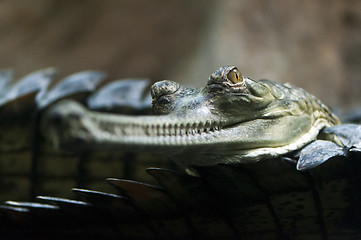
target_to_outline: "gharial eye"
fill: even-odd
[[[233,68],[227,75],[227,77],[231,82],[235,84],[239,83],[243,81],[243,78],[241,74],[237,68]]]

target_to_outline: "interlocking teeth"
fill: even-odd
[[[104,125],[99,124],[99,127],[104,131],[120,136],[174,136],[187,136],[208,133],[221,130],[221,128],[217,122],[212,122],[208,120],[205,122],[198,122],[183,124],[155,124],[126,123],[121,125],[110,124]]]
[[[185,128],[183,125],[181,125],[179,133],[179,135],[183,136],[184,135],[192,135],[206,133],[212,132],[219,131],[221,128],[217,122],[213,122],[207,121],[204,123],[199,123],[191,124],[193,125],[187,124]]]

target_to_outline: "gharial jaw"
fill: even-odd
[[[53,106],[45,113],[42,121],[43,127],[48,130],[43,133],[57,145],[65,149],[74,150],[115,150],[124,149],[132,151],[144,150],[168,154],[183,164],[202,165],[251,161],[257,161],[263,157],[274,157],[297,149],[314,140],[322,128],[336,124],[338,120],[330,113],[328,109],[312,96],[302,90],[279,84],[273,85],[267,82],[258,82],[242,77],[234,67],[227,67],[219,70],[213,74],[205,88],[200,90],[184,88],[171,81],[165,81],[154,84],[152,88],[153,105],[156,113],[162,115],[148,116],[127,116],[93,112],[72,101],[63,101]]]
[[[63,148],[71,149],[75,143],[79,143],[75,149],[83,148],[87,149],[92,145],[97,145],[105,148],[112,149],[121,148],[122,146],[147,149],[162,148],[165,146],[184,147],[204,142],[200,139],[206,135],[210,138],[221,128],[220,122],[215,119],[203,122],[198,119],[188,119],[188,121],[174,116],[140,116],[142,117],[100,113],[87,110],[81,105],[73,101],[64,101],[57,104],[45,113],[42,122],[43,129],[46,129],[45,135],[57,145]]]
[[[316,139],[319,130],[326,126],[331,126],[324,119],[320,119],[305,133],[295,130],[286,129],[293,125],[299,125],[299,127],[307,127],[302,125],[307,125],[307,118],[296,118],[291,116],[280,119],[258,119],[231,126],[224,125],[221,121],[213,120],[200,121],[196,120],[185,123],[183,118],[179,119],[173,116],[150,116],[134,117],[92,112],[73,101],[62,101],[48,111],[43,120],[43,124],[47,137],[52,140],[54,144],[64,149],[73,151],[100,150],[117,150],[124,149],[132,151],[138,151],[143,150],[164,153],[174,157],[183,163],[197,165],[237,162],[256,161],[263,157],[270,157],[280,155],[296,149]],[[287,132],[292,134],[282,134]]]

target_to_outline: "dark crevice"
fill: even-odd
[[[76,180],[77,188],[84,188],[86,185],[86,181],[88,173],[87,173],[86,169],[86,165],[88,157],[90,153],[89,152],[81,154],[78,158],[77,168],[77,172]]]
[[[154,225],[155,224],[152,224],[150,216],[142,210],[137,206],[135,200],[125,191],[121,189],[116,187],[120,193],[120,195],[125,197],[129,200],[125,202],[127,203],[127,205],[135,210],[139,216],[143,221],[142,220],[142,225],[144,225],[153,235],[153,236],[149,236],[151,240],[152,238],[153,237],[156,239],[162,239],[162,237],[158,230]]]
[[[41,153],[41,143],[42,145],[40,130],[40,120],[42,113],[41,111],[35,110],[34,111],[32,115],[32,124],[31,153],[31,157],[30,162],[31,160],[30,175],[30,183],[29,196],[31,200],[35,199],[37,195],[37,191],[39,182],[38,171],[39,157]]]
[[[328,236],[326,226],[325,224],[323,210],[322,205],[316,183],[311,175],[307,173],[302,173],[309,182],[312,187],[312,194],[316,208],[319,225],[322,237],[324,240],[328,240]]]
[[[204,184],[208,191],[210,196],[215,196],[218,201],[221,204],[218,204],[213,208],[228,226],[233,233],[235,238],[240,239],[242,239],[242,235],[239,230],[235,224],[234,219],[231,213],[224,207],[222,206],[226,206],[228,205],[224,198],[223,198],[221,193],[216,189],[208,178],[203,174],[201,169],[204,167],[195,167],[196,170],[200,173],[202,181],[204,182]]]
[[[136,158],[135,153],[130,152],[126,152],[120,161],[123,161],[123,178],[125,179],[129,179],[134,178],[136,171]]]
[[[182,216],[188,229],[191,234],[190,239],[208,239],[200,233],[194,225],[191,220],[191,215],[179,200],[173,195],[171,191],[169,191],[167,185],[162,182],[164,181],[160,180],[157,176],[151,175],[156,178],[157,182],[164,188],[164,194],[166,194],[173,202],[175,204],[182,214]],[[175,169],[176,167],[172,161],[170,164],[170,169]]]
[[[255,176],[250,173],[249,171],[245,170],[244,172],[252,181],[254,186],[262,193],[264,197],[264,201],[275,223],[277,231],[278,238],[276,239],[287,239],[287,238],[284,233],[279,217],[278,217],[276,212],[271,201],[267,192],[261,185],[260,183]]]

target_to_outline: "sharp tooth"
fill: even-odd
[[[179,128],[177,124],[176,123],[173,127],[173,135],[176,136],[178,135],[178,128]]]
[[[158,135],[159,133],[159,126],[158,125],[154,125],[154,135]]]
[[[158,125],[156,125],[156,132],[159,137],[161,134],[161,127]]]
[[[146,125],[144,129],[145,135],[149,135],[148,136],[150,135],[149,129],[149,125]]]
[[[181,128],[179,130],[180,135],[182,136],[186,134],[186,130],[185,130],[184,126],[181,125]]]
[[[166,136],[167,132],[166,134],[167,130],[166,124],[163,124],[161,128],[162,130],[161,131],[161,135]]]
[[[166,129],[167,134],[165,135],[172,136],[174,134],[173,129],[171,124],[169,124]]]
[[[172,135],[177,136],[178,132],[178,125],[173,125],[172,128]]]
[[[190,123],[187,123],[185,129],[185,134],[188,135],[191,133],[191,127]]]
[[[196,122],[192,125],[192,134],[195,135],[197,131],[197,128],[199,124],[200,123]]]

